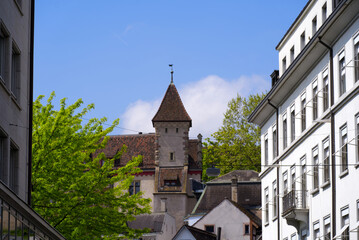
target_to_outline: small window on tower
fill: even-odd
[[[174,152],[171,152],[170,155],[170,161],[174,161],[175,159]]]
[[[167,127],[166,129],[165,127],[165,133],[169,132],[168,131]]]
[[[176,133],[178,133],[178,128],[176,128]]]

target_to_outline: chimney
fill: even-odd
[[[238,184],[237,179],[238,178],[234,177],[230,180],[232,181],[231,184],[231,200],[234,202],[238,203]]]
[[[279,71],[278,70],[274,70],[272,74],[270,75],[272,80],[272,87],[276,84],[279,78]]]
[[[217,230],[217,240],[220,240],[221,238],[221,227],[218,227]]]

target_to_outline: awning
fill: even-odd
[[[347,225],[344,225],[337,235],[332,239],[342,239],[342,234],[349,228],[349,224],[345,224]]]

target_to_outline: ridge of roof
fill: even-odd
[[[192,123],[192,120],[188,114],[183,104],[179,94],[174,84],[172,82],[168,87],[164,97],[158,110],[152,120],[152,123],[157,122],[189,122],[191,127]]]
[[[237,182],[255,182],[260,181],[259,177],[257,172],[253,170],[234,170],[221,176],[211,180],[212,181],[207,182],[207,184],[218,183],[231,182],[231,180],[234,176],[235,177],[237,178]]]

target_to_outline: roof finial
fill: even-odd
[[[169,64],[169,66],[171,69],[171,85],[173,82],[173,64]]]

